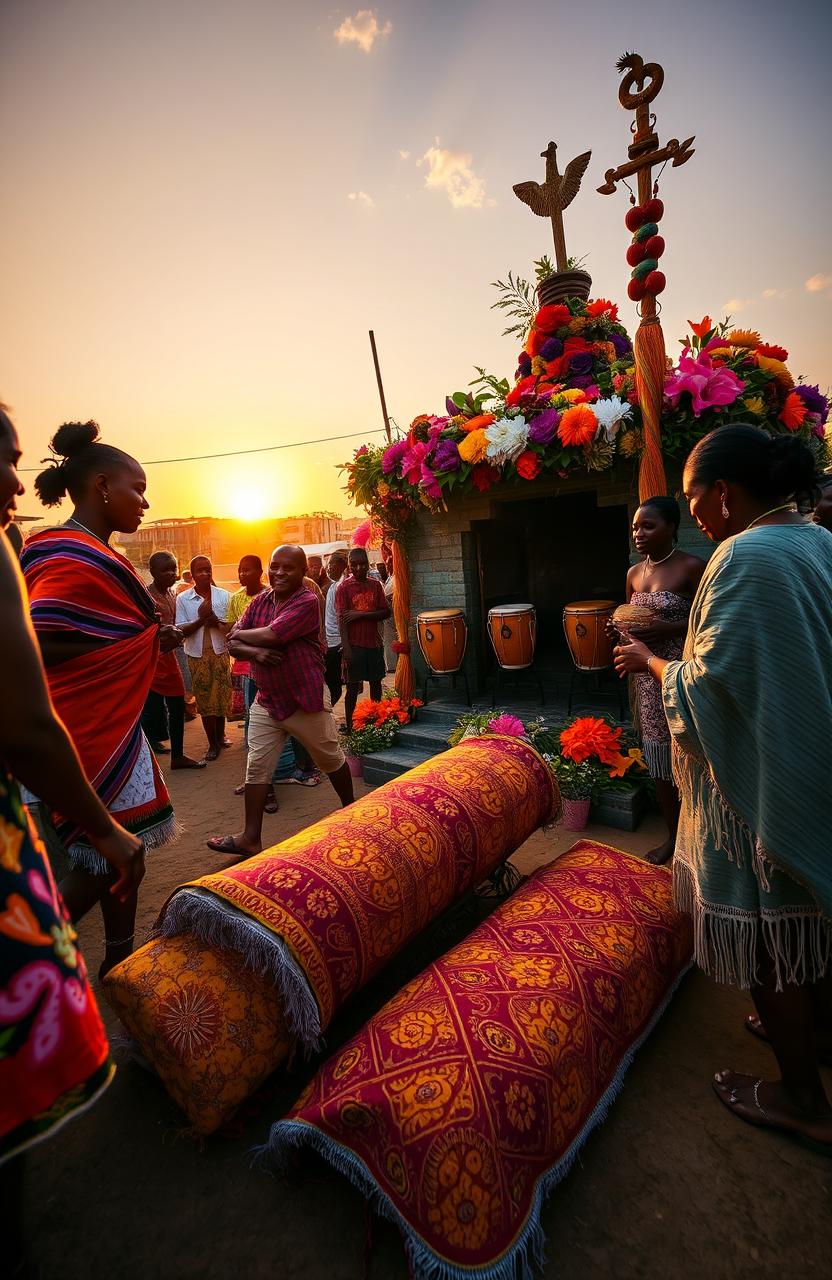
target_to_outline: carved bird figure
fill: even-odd
[[[559,271],[567,270],[567,258],[562,215],[563,211],[572,201],[577,193],[591,157],[591,150],[579,155],[568,164],[562,176],[558,170],[556,154],[558,146],[551,140],[548,147],[540,156],[546,160],[545,180],[542,185],[533,181],[524,182],[513,186],[513,191],[536,215],[551,218],[557,267]]]

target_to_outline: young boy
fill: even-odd
[[[373,700],[380,700],[385,669],[383,647],[379,624],[389,617],[391,612],[380,580],[369,577],[369,562],[366,549],[354,547],[349,553],[349,577],[345,577],[336,587],[336,602],[346,676],[345,717],[347,733],[351,732],[353,712],[364,681],[370,683],[370,695]]]

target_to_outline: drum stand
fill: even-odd
[[[608,667],[586,670],[573,666],[570,676],[567,710],[568,715],[572,715],[573,695],[576,680],[580,678],[583,680],[583,687],[586,688],[587,680],[591,679],[595,690],[600,691],[602,676],[611,671],[617,676],[613,667]],[[617,694],[619,713],[619,720],[624,720],[624,706],[622,696],[622,681],[617,679]]]
[[[461,677],[465,687],[466,704],[470,707],[472,705],[467,674],[463,667],[455,672],[446,673],[436,672],[427,667],[423,682],[422,701],[426,706],[428,702],[428,686],[430,681],[449,680],[451,692],[455,692],[457,676]]]
[[[534,663],[524,668],[517,669],[509,679],[505,679],[506,674],[510,669],[502,667],[498,662],[496,670],[495,682],[492,697],[492,708],[496,707],[497,696],[505,683],[510,686],[520,686],[531,682],[536,684],[540,697],[541,706],[545,706],[545,694],[543,685]],[[521,678],[528,674],[530,681]]]

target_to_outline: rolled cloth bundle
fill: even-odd
[[[515,737],[489,736],[471,739],[430,760],[262,854],[178,888],[162,910],[155,932],[168,936],[189,932],[206,942],[236,950],[249,968],[272,979],[282,998],[288,1027],[307,1047],[315,1046],[337,1008],[439,914],[489,875],[540,826],[555,816],[558,793],[549,767],[528,743]]]
[[[493,736],[467,740],[258,856],[177,890],[163,909],[156,938],[110,972],[102,985],[105,996],[198,1133],[212,1133],[279,1066],[298,1040],[313,1046],[339,1006],[443,910],[488,876],[541,825],[557,816],[559,797],[549,768],[529,744],[517,738]]]
[[[401,1228],[414,1280],[528,1280],[532,1259],[542,1263],[543,1233],[540,1220],[543,1197],[566,1175],[584,1139],[605,1116],[635,1052],[659,1018],[692,958],[692,924],[672,908],[670,873],[623,852],[583,840],[551,865],[537,872],[467,938],[411,981],[318,1071],[288,1115],[273,1126],[261,1163],[282,1168],[295,1147],[311,1147],[354,1183],[372,1205]]]

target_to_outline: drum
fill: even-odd
[[[565,635],[575,667],[582,671],[602,670],[612,666],[614,640],[606,634],[606,623],[611,618],[616,606],[614,601],[604,600],[571,601],[563,609],[563,622]]]
[[[646,606],[623,604],[617,607],[612,616],[612,621],[619,633],[628,634],[632,625],[648,625],[653,619],[655,615],[653,610]]]
[[[421,612],[417,616],[417,638],[422,655],[430,671],[435,674],[453,674],[461,668],[467,644],[467,626],[464,613],[461,609],[441,609]]]
[[[533,605],[523,603],[495,607],[488,611],[489,633],[500,668],[508,670],[518,670],[528,668],[533,663],[536,640],[536,611]]]

